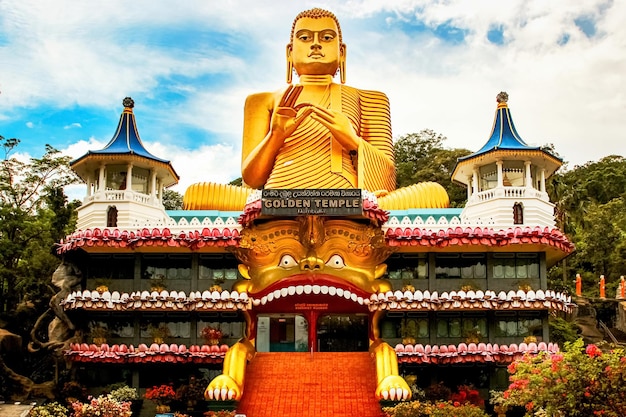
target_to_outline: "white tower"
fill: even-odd
[[[497,108],[491,134],[487,142],[479,151],[459,159],[452,175],[452,180],[467,187],[468,201],[461,215],[464,222],[480,224],[496,229],[504,229],[517,226],[544,227],[555,227],[554,206],[550,201],[545,187],[546,181],[562,164],[562,160],[540,147],[528,146],[516,131],[507,103],[509,94],[502,92],[497,97]]]
[[[115,134],[108,144],[101,150],[89,151],[81,157],[71,162],[70,167],[87,183],[87,194],[78,210],[77,229],[111,228],[130,229],[134,226],[146,223],[165,222],[167,218],[162,202],[163,190],[177,183],[179,178],[169,161],[158,158],[149,153],[142,144],[137,129],[133,112],[134,101],[128,96],[123,102],[124,108]]]

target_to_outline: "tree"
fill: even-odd
[[[403,187],[420,182],[429,181],[437,182],[445,188],[449,196],[452,207],[463,207],[468,194],[464,188],[452,182],[451,176],[458,159],[471,153],[468,149],[445,149],[442,144],[447,138],[429,129],[425,129],[417,133],[413,133],[402,136],[396,142],[394,146],[396,171],[397,171],[397,187]]]
[[[66,207],[60,210],[65,200],[61,190],[63,186],[73,183],[78,179],[69,167],[70,157],[60,155],[59,151],[46,144],[44,155],[40,158],[31,158],[25,162],[12,155],[21,141],[14,138],[6,139],[0,135],[0,145],[4,151],[4,157],[0,163],[0,313],[14,311],[23,293],[19,292],[26,287],[35,273],[33,259],[39,259],[39,266],[47,265],[46,270],[50,268],[50,259],[32,258],[36,254],[49,253],[52,245],[57,238],[69,229],[73,208]]]
[[[571,287],[574,273],[580,273],[583,279],[583,290],[590,295],[597,295],[597,282],[600,274],[605,275],[609,294],[617,284],[619,277],[626,272],[626,263],[624,256],[626,252],[626,204],[624,199],[626,195],[626,159],[620,156],[610,155],[595,162],[591,161],[574,169],[553,175],[548,182],[548,191],[551,201],[555,202],[555,211],[558,227],[562,229],[576,246],[577,250],[573,255],[567,258],[567,269],[562,269],[564,283]],[[552,287],[560,279],[551,271],[549,276]]]
[[[183,196],[177,192],[172,190],[166,189],[163,194],[163,205],[166,210],[179,210],[183,208]]]

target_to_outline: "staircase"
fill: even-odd
[[[318,352],[313,354],[297,352],[258,353],[247,367],[244,392],[237,409],[238,413],[253,417],[382,417],[381,407],[374,396],[376,385],[375,365],[368,352]]]

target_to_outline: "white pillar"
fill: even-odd
[[[103,192],[105,191],[106,187],[106,178],[105,171],[106,167],[103,165],[101,165],[99,171],[98,190],[98,191]]]
[[[151,172],[150,187],[150,195],[151,197],[156,199],[156,191],[157,187],[156,185],[157,179],[156,174],[157,176],[156,170],[153,169],[149,172]]]
[[[533,186],[532,182],[531,169],[531,161],[526,161],[524,162],[525,166],[525,173],[526,177],[525,182],[525,187],[528,188],[532,188]]]
[[[543,168],[541,169],[540,178],[540,190],[541,192],[545,192],[546,191],[545,184],[546,177],[545,176],[545,168]]]
[[[93,192],[92,193],[93,181],[91,174],[90,173],[87,177],[86,181],[87,187],[87,197],[91,196]]]
[[[127,166],[126,182],[126,186],[125,190],[132,190],[132,171],[133,167],[132,163],[129,163]]]
[[[468,179],[467,188],[467,198],[468,200],[471,198],[472,194],[472,186],[473,188],[472,182],[472,178],[468,176],[467,181]]]
[[[499,161],[496,161],[497,169],[497,187],[499,188],[503,187],[503,163],[501,160],[497,160]]]
[[[478,170],[475,168],[472,173],[472,180],[473,194],[475,194],[479,192]]]

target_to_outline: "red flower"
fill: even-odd
[[[596,345],[592,344],[591,344],[586,347],[586,354],[590,357],[592,358],[597,357],[602,355],[602,352]]]

